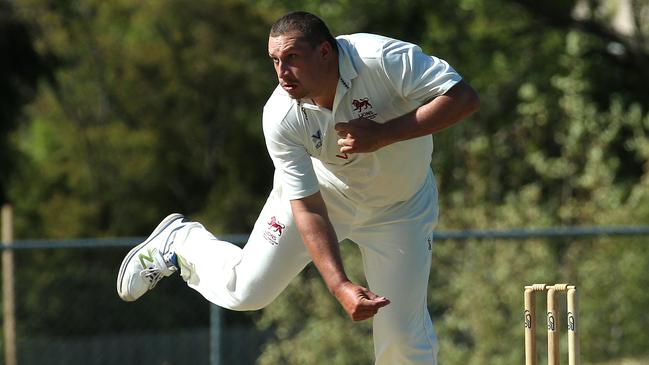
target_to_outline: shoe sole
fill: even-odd
[[[124,282],[124,274],[127,266],[138,251],[158,235],[172,223],[179,219],[185,218],[182,214],[175,213],[166,217],[162,221],[154,230],[147,239],[130,250],[122,262],[117,279],[117,292],[121,299],[125,301],[134,301],[138,298],[131,298],[122,289]]]

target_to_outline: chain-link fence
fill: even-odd
[[[256,329],[250,314],[224,311],[212,306],[196,292],[187,288],[179,276],[161,281],[156,289],[136,302],[126,304],[117,297],[115,286],[117,270],[125,253],[142,238],[49,241],[15,241],[11,250],[3,243],[3,252],[12,252],[14,262],[15,324],[17,364],[23,365],[60,364],[70,365],[119,364],[254,364],[271,332]],[[498,231],[441,232],[436,235],[436,240],[448,240],[453,245],[439,246],[437,262],[453,257],[444,250],[455,250],[466,239],[515,239],[519,242],[534,238],[544,240],[582,236],[649,235],[649,227],[598,228]],[[245,241],[245,236],[224,237],[239,244]],[[623,317],[618,322],[627,323]],[[451,268],[458,265],[447,263]],[[11,365],[4,359],[3,364]]]
[[[16,275],[15,279],[18,364],[59,364],[63,365],[118,364],[208,364],[213,342],[218,341],[222,361],[211,364],[232,363],[224,361],[236,355],[240,364],[253,364],[257,354],[255,346],[248,347],[246,351],[233,353],[240,343],[261,343],[262,339],[242,314],[222,312],[229,316],[220,322],[229,326],[228,331],[220,331],[221,338],[211,338],[215,332],[210,325],[210,305],[194,292],[188,289],[178,276],[161,282],[156,290],[134,303],[121,302],[115,291],[115,276],[124,253],[123,249],[97,249],[16,250]]]
[[[268,333],[255,329],[249,314],[225,311],[211,305],[195,292],[187,288],[179,276],[161,281],[154,290],[136,302],[125,303],[116,294],[116,275],[121,261],[130,248],[145,238],[134,238],[113,239],[16,241],[4,254],[11,253],[13,263],[15,342],[17,364],[77,365],[142,364],[253,364]],[[246,236],[231,236],[231,240],[240,244]],[[4,359],[3,363],[9,365],[11,360]]]

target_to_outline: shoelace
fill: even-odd
[[[146,279],[149,283],[148,289],[150,290],[154,288],[156,285],[165,275],[162,271],[156,264],[140,271],[140,276]],[[163,260],[166,264],[170,263],[171,257],[173,254],[172,252],[168,252],[163,256]],[[167,270],[172,272],[176,271],[176,267],[172,265],[170,265]]]
[[[163,275],[158,267],[154,266],[147,268],[140,271],[140,276],[148,280],[149,284],[148,288],[149,290],[153,289],[158,282],[162,279]]]

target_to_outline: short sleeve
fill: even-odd
[[[299,136],[296,131],[288,128],[269,111],[265,109],[263,126],[265,139],[268,151],[276,170],[279,174],[284,196],[291,200],[303,198],[314,194],[319,191],[319,185],[310,156],[303,144],[299,142]]]
[[[445,61],[437,57],[426,55],[417,45],[395,40],[386,44],[383,51],[383,66],[388,78],[395,89],[404,99],[416,101],[421,104],[429,101],[435,97],[443,94],[462,79],[460,75]]]

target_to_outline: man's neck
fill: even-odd
[[[321,89],[322,91],[319,96],[312,98],[313,101],[317,106],[333,110],[333,107],[339,80],[340,79],[338,65],[338,60],[337,57],[330,67],[328,71],[330,76],[325,78],[326,82]]]

